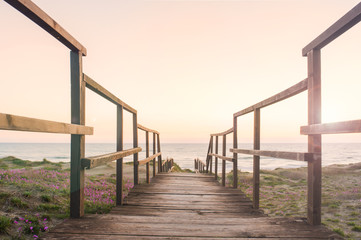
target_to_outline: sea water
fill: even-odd
[[[45,158],[50,161],[55,162],[70,162],[70,143],[0,143],[0,158],[8,156],[14,156],[21,159],[35,161],[41,161]],[[204,161],[208,150],[208,144],[196,143],[191,143],[187,144],[181,143],[165,143],[161,145],[162,158],[166,159],[167,157],[172,158],[183,168],[194,169],[194,159],[198,158]],[[361,162],[361,143],[323,143],[322,165],[325,166],[335,164],[344,164]],[[308,165],[304,162],[296,161],[272,158],[268,157],[261,157],[261,169],[291,168],[304,167]],[[292,152],[307,152],[307,143],[261,143],[261,150],[291,151]],[[94,156],[113,152],[117,151],[115,143],[86,143],[86,157]],[[252,155],[238,154],[238,167],[243,171],[252,171],[252,167],[253,159]],[[139,154],[140,160],[145,158],[145,144],[138,144],[143,149]],[[253,149],[252,144],[239,144],[238,148],[247,149]],[[227,143],[227,156],[231,157],[234,155],[229,150],[233,146]],[[227,162],[226,167],[228,172],[232,170],[232,164]],[[124,144],[124,149],[128,149],[132,148],[132,144]],[[222,147],[220,143],[218,150],[219,154],[222,155]],[[132,161],[132,156],[125,158],[125,161]],[[153,153],[152,144],[150,144],[150,156]],[[221,170],[221,161],[220,159],[218,169]]]

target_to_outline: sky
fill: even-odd
[[[307,60],[300,52],[305,46],[358,3],[356,0],[225,0],[221,1],[191,0],[109,0],[105,1],[85,0],[65,0],[59,1],[33,0],[37,4],[82,44],[87,48],[88,55],[83,58],[83,72],[138,111],[138,122],[144,126],[158,130],[164,143],[200,143],[209,141],[209,134],[224,131],[232,127],[233,114],[273,95],[307,78]],[[0,77],[1,81],[0,112],[23,116],[70,123],[70,58],[68,49],[46,32],[5,2],[0,1]],[[360,97],[361,29],[360,23],[322,50],[322,122],[353,120],[361,118]],[[300,126],[307,125],[307,92],[261,110],[261,142],[306,142],[308,137],[299,135]],[[94,127],[95,135],[86,137],[86,142],[115,142],[116,131],[116,106],[87,89],[86,94],[86,125]],[[0,142],[69,142],[69,135],[0,131]],[[253,142],[253,114],[248,114],[238,119],[238,142]],[[360,134],[324,136],[325,141],[360,141]],[[125,113],[125,142],[131,142],[131,114]],[[144,141],[144,132],[139,132],[140,142]]]

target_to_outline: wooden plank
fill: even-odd
[[[133,174],[134,185],[140,184],[139,183],[139,170],[138,157],[138,153],[134,153],[133,158],[133,170],[134,176]],[[138,146],[138,130],[137,126],[138,126],[137,118],[137,114],[135,113],[133,113],[133,148],[137,148]]]
[[[216,136],[215,139],[216,137],[215,146],[215,180],[219,179],[218,178],[218,157],[217,159],[218,151],[218,138],[220,137]]]
[[[123,205],[123,192],[124,188],[123,179],[123,158],[118,158],[116,164],[116,204],[119,205]],[[123,106],[117,105],[117,138],[116,143],[117,147],[117,151],[123,151]]]
[[[211,136],[211,140],[210,153],[208,159],[210,167],[209,169],[209,173],[212,174],[212,168],[213,158],[211,154],[213,153],[213,147],[214,143],[213,140],[213,136]]]
[[[139,124],[138,125],[138,129],[148,132],[153,132],[151,133],[159,134],[159,132],[158,131],[147,128]]]
[[[161,152],[160,152],[158,153],[157,153],[151,156],[146,158],[147,159],[140,160],[138,161],[139,165],[143,165],[150,162],[151,161],[156,158],[160,156],[161,154]]]
[[[71,50],[75,52],[80,52],[83,56],[87,56],[87,51],[85,47],[81,44],[62,27],[53,19],[41,9],[34,3],[29,0],[4,0],[20,12],[26,16],[46,31],[57,39]]]
[[[233,158],[220,155],[219,155],[215,153],[212,153],[208,155],[212,156],[228,161],[232,162],[235,160]]]
[[[319,50],[321,49],[328,44],[348,30],[361,21],[361,3],[359,3],[342,17],[333,24],[326,30],[322,33],[315,39],[302,49],[302,55],[306,57],[308,53],[314,49],[315,50]]]
[[[86,87],[114,104],[123,106],[124,109],[136,115],[137,111],[129,105],[122,101],[117,97],[102,86],[88,76],[84,74],[84,80],[86,84]]]
[[[209,158],[208,154],[212,153],[211,152],[212,137],[211,135],[210,138],[209,145],[208,147],[206,159],[206,173],[210,172],[209,171]]]
[[[253,208],[255,209],[259,209],[259,205],[260,185],[260,157],[256,155],[253,155]],[[254,112],[254,150],[259,150],[260,148],[260,109],[256,109]]]
[[[84,216],[84,176],[85,172],[80,160],[84,157],[85,151],[85,136],[72,134],[71,139],[70,166],[70,217],[77,218]],[[82,55],[80,52],[70,51],[71,91],[71,123],[74,124],[85,125],[85,85],[82,79]]]
[[[86,126],[77,124],[70,124],[59,122],[45,120],[25,117],[7,114],[0,113],[0,130],[4,130],[25,131],[34,132],[57,133],[64,134],[90,135],[93,135],[93,127]]]
[[[139,147],[136,148],[134,148],[120,151],[112,153],[95,156],[92,157],[82,158],[82,167],[84,168],[91,169],[105,164],[112,161],[120,159],[130,155],[135,154],[143,150]]]
[[[306,126],[302,126],[300,130],[300,133],[304,135],[321,134],[330,134],[351,133],[360,133],[361,131],[361,120],[350,120],[352,121],[347,121],[328,123],[318,124],[314,124]]]
[[[284,100],[300,93],[306,90],[307,90],[308,79],[306,79],[302,81],[283,91],[271,97],[252,106],[235,113],[234,113],[233,117],[238,117],[254,111],[256,109],[262,108],[273,104]]]
[[[211,136],[222,136],[227,135],[231,133],[233,133],[233,128],[231,128],[226,131],[219,133],[211,134]]]
[[[312,225],[321,225],[321,190],[322,168],[322,140],[320,134],[316,134],[314,135],[308,135],[308,151],[319,155],[319,157],[313,161],[308,161],[308,196],[307,194],[308,202],[307,206],[308,222]],[[320,50],[313,50],[308,53],[308,77],[309,81],[308,100],[308,125],[319,124],[321,123],[321,55]]]
[[[158,157],[158,173],[162,172],[162,158],[160,154]],[[158,133],[157,135],[157,152],[161,152],[160,139],[160,137]]]
[[[319,154],[304,152],[295,152],[277,151],[259,150],[239,149],[230,149],[231,152],[236,153],[246,154],[250,155],[263,156],[292,160],[301,161],[308,161],[306,162],[317,160],[321,157],[320,156]]]
[[[222,186],[225,186],[226,174],[226,160],[224,159],[222,159]],[[222,150],[222,157],[226,157],[226,137],[228,136],[224,135],[223,134]]]
[[[150,169],[149,162],[150,161],[146,162],[146,181],[149,185],[150,181]],[[149,158],[149,133],[148,131],[144,132],[146,133],[146,158]],[[141,166],[141,162],[139,161],[138,162]],[[139,124],[137,125],[139,126]],[[139,127],[137,128],[139,129]]]
[[[238,157],[237,152],[233,152],[233,160],[234,158],[233,165],[233,188],[237,188],[238,186]],[[233,147],[234,149],[238,148],[237,131],[237,118],[235,115],[233,118]]]

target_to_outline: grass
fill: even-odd
[[[33,162],[12,157],[0,159],[0,164],[6,165],[6,168],[0,168],[0,203],[2,207],[0,209],[0,239],[37,239],[44,232],[69,217],[70,193],[70,174],[69,170],[62,170],[62,166],[56,163],[51,163],[45,159],[40,162]],[[84,190],[85,196],[85,213],[90,214],[95,214],[108,213],[115,205],[115,174],[99,174],[85,177],[85,186]],[[133,183],[124,178],[124,187],[123,197],[127,195],[131,188],[133,188]]]
[[[331,166],[323,168],[322,187],[322,224],[346,239],[361,239],[361,176],[360,171],[361,167],[361,163],[355,164],[335,166]],[[261,170],[260,181],[260,207],[264,212],[270,216],[281,217],[292,217],[307,218],[307,168],[298,168],[296,169],[291,169]],[[253,187],[252,174],[245,172],[238,172],[239,179],[238,182],[241,189],[248,197],[252,199]],[[233,184],[233,173],[227,174],[226,181],[228,185]]]

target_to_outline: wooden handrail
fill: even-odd
[[[158,131],[147,128],[139,124],[137,124],[138,129],[148,132],[151,132],[159,135],[159,132]]]
[[[212,156],[222,159],[223,160],[224,160],[232,162],[235,160],[233,158],[220,155],[213,153],[211,153],[207,155]]]
[[[329,123],[318,124],[314,124],[306,126],[302,126],[300,129],[300,133],[304,135],[321,134],[330,134],[351,133],[360,133],[361,131],[361,120],[351,120],[353,121],[348,121]]]
[[[149,162],[162,154],[161,152],[154,154],[151,156],[142,160],[139,160],[138,163],[139,165],[143,165]]]
[[[112,153],[95,156],[91,157],[83,158],[81,160],[83,169],[84,168],[91,169],[105,164],[112,161],[117,160],[124,157],[132,155],[141,151],[143,150],[139,147],[138,148],[134,148],[126,150],[116,152]]]
[[[122,101],[117,97],[95,81],[85,74],[83,74],[83,78],[86,84],[86,87],[113,103],[121,106],[126,110],[132,113],[136,114],[137,112],[136,110],[124,102]]]
[[[359,3],[352,9],[342,17],[338,20],[326,30],[322,33],[315,39],[302,49],[302,55],[305,56],[312,50],[314,49],[319,50],[321,49],[328,44],[348,30],[361,21],[361,3]]]
[[[245,114],[252,112],[256,109],[264,108],[265,107],[281,101],[291,97],[300,93],[308,89],[308,79],[305,79],[289,88],[267,99],[249,107],[233,114],[234,117],[238,117]]]
[[[81,52],[83,56],[87,56],[87,51],[85,47],[81,44],[63,28],[53,19],[41,9],[34,3],[29,0],[4,0],[16,9],[22,13],[58,40],[66,46],[72,51]]]
[[[319,155],[317,154],[310,153],[306,152],[297,152],[277,151],[258,150],[240,149],[230,149],[230,152],[236,153],[249,154],[247,155],[263,156],[290,160],[303,161],[313,161],[319,159]]]
[[[90,135],[94,134],[93,133],[93,127],[83,126],[85,125],[70,124],[59,122],[45,120],[26,117],[19,116],[8,114],[0,113],[0,130],[4,130],[25,131],[32,132],[57,133],[64,134]]]
[[[233,133],[233,128],[232,128],[228,129],[228,130],[224,132],[211,134],[211,136],[220,136],[227,135],[231,133]]]

